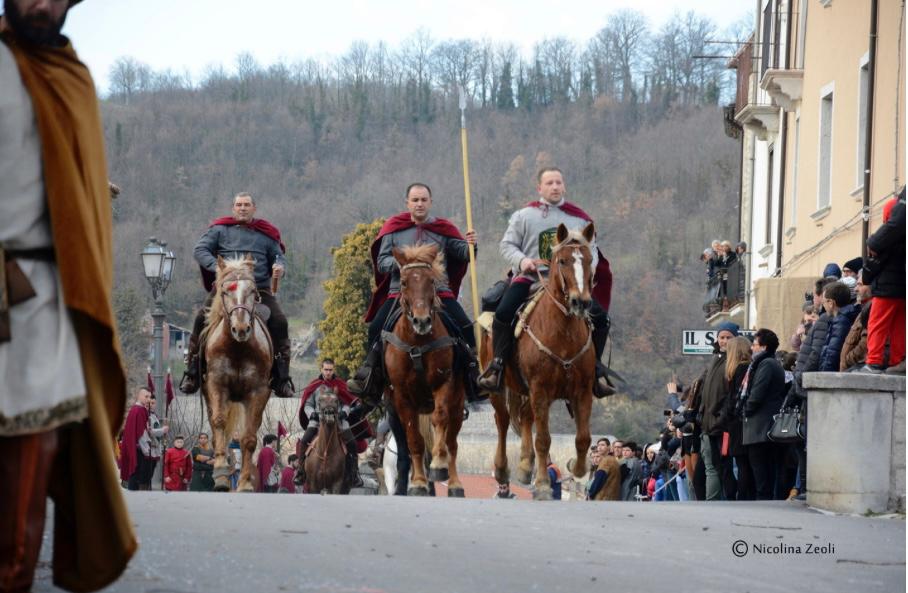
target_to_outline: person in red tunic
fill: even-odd
[[[140,447],[139,440],[145,434],[149,419],[148,403],[152,394],[145,387],[137,389],[134,404],[129,410],[123,430],[123,434],[120,446],[120,479],[128,483],[128,490],[139,490],[141,478],[143,476],[145,467],[149,462]]]
[[[164,474],[164,489],[170,491],[186,491],[191,478],[192,470],[192,461],[190,453],[183,448],[185,440],[181,434],[174,438],[173,447],[169,448],[165,453],[163,470]]]
[[[383,391],[383,379],[381,371],[382,342],[380,338],[381,332],[400,295],[400,271],[393,254],[394,249],[423,244],[436,244],[442,254],[448,282],[440,282],[436,288],[443,310],[456,326],[469,349],[467,401],[473,402],[485,399],[474,386],[478,376],[478,366],[475,359],[476,344],[473,324],[457,300],[461,283],[470,262],[469,251],[478,245],[475,230],[462,235],[455,225],[445,218],[431,216],[432,196],[431,189],[425,183],[411,183],[405,193],[407,210],[387,219],[370,248],[376,288],[364,319],[369,323],[367,356],[363,365],[348,382],[348,389],[370,407],[377,405]]]
[[[259,454],[257,466],[258,466],[258,483],[257,492],[274,493],[277,491],[279,479],[275,480],[270,478],[275,464],[277,461],[277,456],[274,450],[278,437],[273,434],[268,434],[263,439],[263,446]]]
[[[278,491],[280,493],[299,493],[294,482],[294,475],[298,466],[298,456],[295,454],[291,454],[288,459],[288,465],[281,470],[280,485]]]

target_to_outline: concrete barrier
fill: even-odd
[[[810,506],[842,513],[862,513],[905,512],[905,402],[906,380],[903,376],[877,375],[858,373],[804,373],[802,382],[808,393],[807,484],[807,501]]]

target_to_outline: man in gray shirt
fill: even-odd
[[[201,268],[206,287],[213,281],[218,256],[226,258],[236,258],[249,254],[255,259],[254,276],[261,302],[271,310],[267,325],[276,350],[272,373],[272,388],[278,397],[294,397],[295,391],[289,371],[291,345],[289,338],[287,319],[271,290],[271,278],[282,278],[287,263],[283,254],[284,249],[278,229],[263,219],[255,219],[256,205],[250,193],[242,192],[234,197],[231,217],[223,217],[215,220],[199,240],[194,251],[194,255]],[[211,292],[196,317],[189,343],[189,358],[186,371],[180,383],[180,390],[187,394],[196,392],[199,387],[199,344],[198,337],[204,326],[204,312],[210,306],[216,290],[211,285]]]
[[[564,199],[565,187],[561,169],[546,166],[537,173],[537,191],[541,199],[531,203],[511,216],[508,227],[500,243],[500,253],[511,266],[514,278],[496,309],[493,322],[493,339],[494,359],[479,381],[480,388],[494,393],[501,389],[504,365],[510,355],[513,343],[512,322],[520,306],[528,297],[531,286],[539,275],[547,274],[548,269],[541,260],[549,260],[559,224],[563,224],[570,230],[582,230],[591,220],[582,210]],[[609,327],[608,307],[610,303],[611,273],[606,259],[602,258],[594,239],[590,246],[593,257],[592,265],[596,284],[590,315],[594,327],[592,339],[595,348],[597,363],[594,393],[598,398],[616,393],[606,380],[606,368],[600,361],[608,337]]]

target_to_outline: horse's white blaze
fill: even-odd
[[[584,290],[583,263],[583,255],[581,251],[576,248],[573,252],[574,262],[573,266],[578,289],[582,294]]]

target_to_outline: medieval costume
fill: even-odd
[[[257,463],[258,473],[258,479],[257,492],[268,492],[273,493],[277,491],[278,484],[269,484],[269,478],[277,461],[277,456],[274,450],[268,446],[264,446],[260,451]]]
[[[149,418],[149,412],[146,406],[137,402],[130,408],[123,430],[123,436],[120,445],[120,480],[127,482],[129,490],[140,490],[148,471],[148,467],[151,462],[147,450],[143,451],[141,441],[146,438]]]
[[[118,578],[137,547],[115,470],[111,442],[123,418],[126,387],[112,305],[113,265],[110,198],[100,117],[93,80],[65,37],[57,45],[36,45],[15,33],[5,14],[0,25],[0,208],[0,264],[8,271],[0,287],[4,298],[18,293],[25,300],[0,298],[0,329],[8,330],[0,343],[0,510],[0,590],[30,589],[42,539],[47,495],[54,503],[53,584],[68,590],[89,591],[102,588]]]
[[[274,344],[275,358],[272,370],[272,388],[278,397],[294,397],[295,391],[289,372],[291,348],[286,317],[271,290],[272,266],[279,265],[286,269],[285,250],[279,230],[265,219],[255,219],[248,223],[242,223],[232,217],[224,217],[213,220],[196,245],[194,255],[201,269],[203,285],[209,294],[202,308],[197,312],[189,342],[189,357],[186,373],[181,381],[180,388],[184,393],[193,393],[199,389],[200,339],[205,320],[204,312],[210,306],[215,293],[214,281],[218,257],[235,258],[248,254],[254,258],[254,276],[261,303],[271,311],[266,324]]]
[[[561,198],[558,203],[552,204],[545,200],[533,201],[511,216],[507,229],[500,243],[500,254],[511,265],[513,280],[496,308],[493,320],[493,360],[480,381],[480,387],[490,391],[500,391],[502,383],[504,364],[509,360],[514,340],[511,326],[519,308],[527,300],[531,287],[538,277],[521,272],[520,265],[524,259],[549,260],[556,240],[557,228],[563,223],[568,230],[581,230],[592,220],[583,210]],[[605,366],[600,362],[607,342],[610,324],[608,313],[611,295],[612,276],[608,260],[600,253],[594,238],[590,246],[594,284],[592,291],[593,303],[589,313],[594,327],[592,337],[596,355],[596,382],[593,389],[597,398],[612,394],[614,390],[607,383]],[[538,275],[545,276],[548,270],[547,266],[540,265]]]
[[[169,491],[186,491],[192,477],[193,464],[190,452],[182,448],[172,447],[166,451],[164,458],[164,465],[163,469],[164,479],[164,488]]]
[[[299,482],[305,482],[305,458],[311,444],[317,435],[319,427],[318,390],[322,388],[335,392],[341,406],[338,419],[338,427],[346,448],[345,471],[349,484],[353,487],[360,487],[363,483],[358,471],[358,453],[366,449],[365,439],[356,440],[349,422],[352,407],[358,400],[347,391],[346,382],[336,377],[325,379],[321,375],[307,386],[302,395],[299,416],[301,426],[307,426],[303,436],[298,442],[298,455],[300,462],[297,472]],[[363,420],[368,427],[368,422]]]

